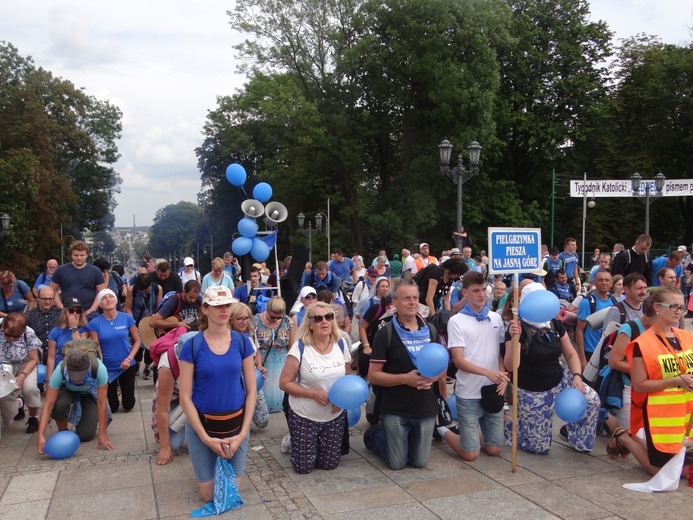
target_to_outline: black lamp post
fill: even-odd
[[[642,176],[638,173],[634,173],[631,178],[631,186],[633,195],[639,198],[645,205],[646,210],[645,217],[645,234],[649,235],[649,220],[650,222],[649,209],[650,205],[653,201],[662,196],[662,192],[666,178],[661,172],[654,177],[655,185],[655,192],[651,195],[651,186],[650,182],[646,182],[645,187],[645,195],[640,194],[640,189],[642,181]]]
[[[468,180],[479,172],[479,167],[480,155],[482,148],[477,141],[473,141],[468,148],[470,169],[465,169],[462,154],[459,154],[457,160],[457,166],[451,168],[449,165],[453,146],[446,138],[439,146],[440,160],[440,168],[441,172],[450,177],[457,186],[457,226],[456,231],[459,232],[462,227],[463,204],[462,202],[463,184]],[[456,246],[461,249],[462,245],[462,237],[456,236]]]

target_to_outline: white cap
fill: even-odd
[[[184,260],[183,264],[186,266],[193,265],[194,267],[194,260],[190,257],[186,257]]]
[[[316,289],[311,286],[306,286],[301,289],[299,296],[300,298],[304,298],[310,294],[317,295]]]
[[[679,246],[678,247],[678,251],[683,252],[687,251],[687,247],[685,245],[681,245]]]

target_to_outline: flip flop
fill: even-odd
[[[606,446],[606,450],[607,454],[611,459],[615,460],[619,458],[626,458],[629,456],[630,452],[622,446],[618,438],[624,434],[628,434],[627,430],[619,427],[615,430]],[[615,444],[615,447],[611,445],[613,440]]]

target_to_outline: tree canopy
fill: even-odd
[[[106,101],[101,101],[75,88],[70,81],[55,77],[49,72],[34,65],[31,57],[23,57],[10,43],[0,42],[0,165],[0,213],[7,213],[11,219],[11,231],[2,240],[0,259],[4,267],[14,270],[18,276],[30,275],[49,258],[56,255],[60,247],[60,230],[62,225],[64,235],[81,236],[84,230],[96,232],[113,226],[114,197],[121,180],[111,165],[119,159],[116,143],[121,131],[121,111]]]

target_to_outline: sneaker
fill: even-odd
[[[560,429],[559,432],[559,436],[563,441],[568,442],[568,438],[567,425],[563,425]]]
[[[457,435],[459,435],[459,424],[454,424],[456,425],[450,426],[448,428],[449,430]]]
[[[25,417],[24,403],[22,399],[18,397],[17,402],[18,400],[18,412],[14,418],[14,421],[19,421],[24,419]]]
[[[147,368],[145,368],[143,372],[143,380],[149,380],[151,377],[151,370]]]
[[[280,452],[284,454],[290,453],[291,449],[291,438],[289,433],[288,433],[282,438],[280,446]]]
[[[39,421],[37,417],[29,417],[27,422],[27,426],[26,433],[29,434],[37,433],[39,425]]]
[[[368,450],[372,450],[373,448],[372,435],[371,437],[373,426],[369,426],[364,432],[363,437],[363,441],[365,446]]]
[[[443,437],[438,433],[437,428],[438,427],[434,427],[433,434],[433,439],[437,441],[442,441],[443,439]]]

